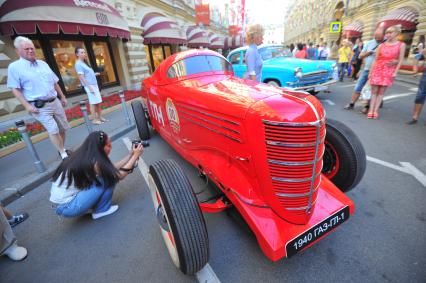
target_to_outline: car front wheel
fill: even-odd
[[[184,274],[193,275],[204,267],[208,261],[209,257],[209,251],[208,236],[204,218],[191,185],[180,167],[172,160],[160,160],[150,166],[148,178],[150,191],[156,215],[162,236],[173,262]]]
[[[344,192],[346,192],[352,189],[359,183],[365,172],[366,168],[366,156],[365,151],[359,139],[352,130],[342,123],[331,119],[327,119],[326,129],[325,148],[323,159],[323,166],[322,173],[332,181],[338,188]]]

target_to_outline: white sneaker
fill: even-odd
[[[107,211],[99,213],[92,213],[92,217],[93,219],[97,219],[111,214],[117,211],[118,209],[118,205],[111,205],[109,209]]]
[[[24,260],[27,256],[27,252],[26,248],[18,246],[16,242],[15,243],[11,245],[8,249],[5,250],[3,254],[7,256],[12,260],[15,261],[19,261]]]

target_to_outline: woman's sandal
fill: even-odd
[[[371,118],[376,119],[380,118],[379,117],[379,114],[377,113],[373,113],[373,117]]]
[[[367,116],[368,119],[373,119],[374,117],[374,113],[368,113]]]

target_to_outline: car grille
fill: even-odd
[[[322,163],[322,158],[324,151],[325,125],[324,120],[316,122],[308,123],[274,122],[268,121],[263,121],[265,132],[267,157],[270,176],[275,197],[286,212],[286,214],[299,215],[309,213],[316,200],[319,185],[321,177]]]
[[[299,85],[311,85],[316,84],[327,81],[329,77],[329,75],[327,71],[314,71],[316,72],[304,73],[303,75],[299,80],[297,83]]]

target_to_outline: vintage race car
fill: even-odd
[[[140,137],[145,140],[151,136],[150,126],[179,153],[199,170],[201,177],[209,180],[219,192],[214,199],[198,200],[187,178],[175,161],[161,160],[150,165],[148,180],[155,211],[164,240],[175,265],[186,274],[194,274],[206,264],[209,256],[208,235],[202,212],[218,212],[231,209],[239,213],[253,232],[264,254],[273,261],[292,256],[310,246],[347,220],[354,211],[354,204],[343,192],[352,189],[362,179],[366,166],[366,156],[361,143],[352,131],[340,122],[327,119],[321,103],[313,96],[235,77],[230,63],[218,53],[206,50],[190,50],[172,55],[162,62],[152,76],[143,81],[141,90],[144,103],[133,102],[132,107]]]
[[[262,74],[262,82],[277,86],[289,88],[293,90],[302,90],[314,95],[321,91],[327,90],[328,86],[337,82],[337,65],[335,61],[310,60],[294,58],[290,51],[279,45],[261,45],[258,49],[263,61]],[[228,61],[232,64],[236,77],[243,78],[246,73],[247,69],[246,63],[244,59],[247,46],[232,50],[227,57]]]

